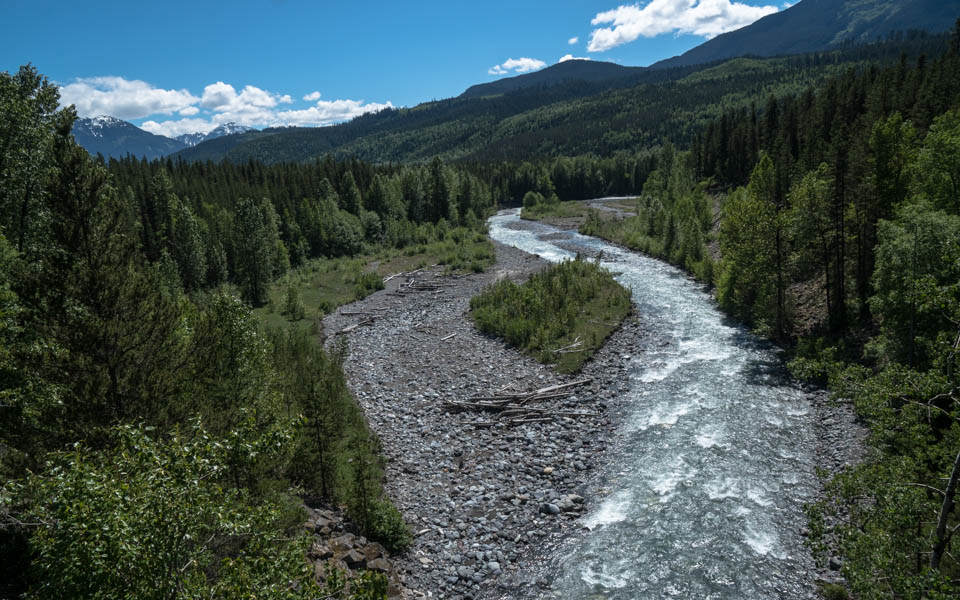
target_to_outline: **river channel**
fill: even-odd
[[[565,542],[540,566],[548,585],[544,598],[677,599],[789,599],[814,597],[812,560],[799,532],[806,525],[802,506],[816,495],[814,410],[809,397],[789,380],[774,347],[723,316],[705,289],[672,266],[596,239],[537,223],[520,223],[517,210],[508,210],[490,219],[490,237],[553,262],[575,257],[577,250],[593,256],[602,251],[602,262],[631,293],[637,314],[654,342],[628,358],[629,392],[618,404],[620,429],[607,465],[598,476],[597,497],[590,498],[590,509],[581,519],[582,531]]]

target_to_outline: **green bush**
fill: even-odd
[[[372,503],[368,535],[379,542],[391,553],[400,553],[407,549],[412,542],[412,535],[402,516],[397,508],[388,502],[378,500]]]
[[[849,596],[847,591],[843,586],[836,584],[829,583],[821,585],[820,591],[825,600],[848,600]]]
[[[380,275],[375,272],[371,271],[360,274],[357,278],[355,284],[355,296],[357,300],[362,299],[379,290],[384,289],[384,284]]]
[[[571,372],[577,370],[630,312],[630,293],[616,282],[611,273],[595,263],[578,258],[551,267],[534,276],[522,286],[505,279],[492,285],[471,300],[471,316],[480,332],[503,337],[508,344],[519,348],[547,363],[558,363],[558,370]],[[560,349],[571,345],[574,351],[558,353]]]

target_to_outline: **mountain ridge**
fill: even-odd
[[[231,123],[222,124],[209,132],[184,134],[173,138],[151,133],[127,121],[106,115],[90,118],[79,118],[74,124],[72,133],[76,142],[93,155],[100,154],[107,158],[121,158],[129,154],[138,157],[144,157],[151,160],[168,156],[177,152],[218,138],[246,133],[254,128]]]
[[[743,28],[722,34],[678,56],[656,62],[650,67],[656,69],[691,65],[743,56],[770,57],[828,50],[844,43],[862,43],[871,42],[896,32],[915,30],[937,33],[949,30],[960,15],[960,0],[802,0],[784,10],[767,16]]]

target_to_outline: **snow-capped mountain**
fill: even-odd
[[[185,134],[172,138],[190,147],[191,147],[203,142],[228,135],[249,131],[254,128],[241,125],[231,122],[219,126],[206,134],[198,132],[197,133]]]
[[[176,140],[147,132],[126,121],[105,115],[92,118],[79,118],[74,124],[72,131],[75,141],[93,155],[99,153],[108,158],[121,158],[129,154],[138,158],[145,157],[149,160],[169,155],[188,146]]]
[[[252,127],[240,125],[233,122],[221,125],[207,133],[198,133],[185,134],[178,136],[174,139],[183,143],[187,146],[191,147],[203,142],[225,136],[244,132],[252,130]]]
[[[229,135],[250,131],[253,128],[232,123],[221,125],[207,133],[184,134],[175,138],[171,138],[147,132],[126,121],[109,116],[103,115],[92,118],[79,118],[74,124],[72,132],[77,143],[95,156],[98,152],[107,158],[121,158],[129,154],[138,158],[145,157],[149,160],[166,156],[206,141]]]

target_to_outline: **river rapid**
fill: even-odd
[[[602,251],[602,262],[632,294],[636,312],[653,342],[628,357],[629,392],[618,402],[620,430],[596,485],[597,493],[581,522],[584,528],[542,559],[540,569],[547,585],[543,597],[633,599],[775,599],[814,598],[814,564],[799,532],[806,525],[802,506],[817,495],[815,410],[810,399],[787,375],[774,347],[723,316],[704,288],[670,265],[592,238],[538,223],[520,222],[517,210],[507,210],[489,219],[491,238],[554,262],[575,257],[577,250],[592,256]]]

